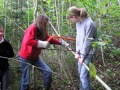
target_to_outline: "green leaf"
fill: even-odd
[[[89,69],[90,75],[94,77],[95,79],[96,77],[96,70],[95,66],[91,63],[89,65]]]
[[[106,41],[100,41],[98,42],[92,42],[92,47],[100,46],[104,46],[109,43]]]
[[[106,72],[107,72],[107,76],[114,77],[116,75],[111,69],[107,69]]]

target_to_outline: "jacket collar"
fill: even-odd
[[[2,36],[2,40],[0,42],[1,44],[4,40],[4,39]]]

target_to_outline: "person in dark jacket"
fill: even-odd
[[[8,90],[8,83],[9,77],[8,79],[9,75],[9,67],[8,58],[10,58],[14,57],[14,54],[13,49],[11,45],[4,37],[4,30],[2,26],[0,26],[0,80],[1,86],[0,90]]]

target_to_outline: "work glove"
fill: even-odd
[[[61,45],[65,46],[65,47],[69,46],[69,44],[63,40],[61,38],[60,41]]]
[[[49,46],[49,42],[48,41],[44,41],[38,40],[38,42],[37,47],[40,48],[48,48]]]

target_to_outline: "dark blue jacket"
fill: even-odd
[[[8,58],[10,58],[14,57],[14,54],[13,49],[10,43],[5,39],[4,40],[4,41],[0,43],[0,72],[4,72],[4,71],[8,70],[9,67]],[[5,57],[7,58],[2,58]]]

